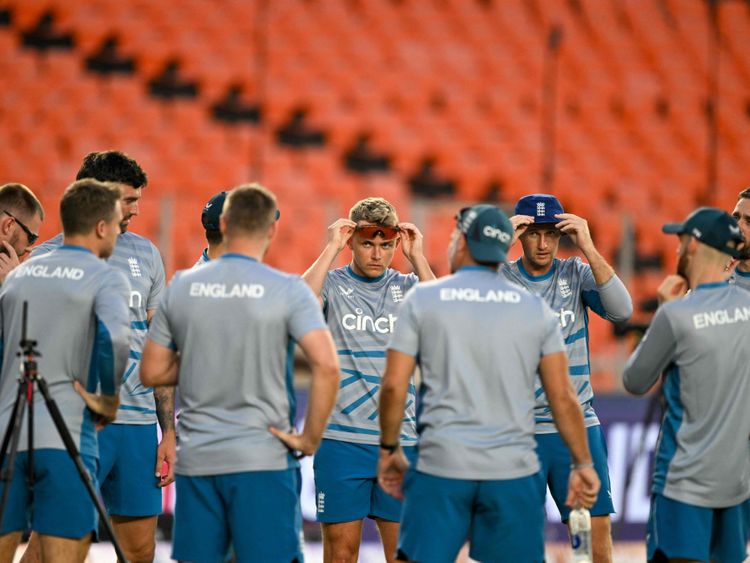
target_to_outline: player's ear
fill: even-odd
[[[276,221],[271,224],[271,225],[268,230],[268,241],[272,240],[275,236],[277,231],[277,223]]]
[[[222,213],[219,218],[219,223],[220,231],[222,235],[222,237],[226,237],[226,231],[227,229],[225,217]]]
[[[96,222],[95,229],[94,228],[96,236],[100,239],[105,238],[107,229],[107,222],[104,220],[100,220]]]

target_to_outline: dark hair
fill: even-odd
[[[137,162],[123,153],[118,151],[109,150],[100,152],[93,152],[86,155],[76,176],[76,180],[87,178],[92,178],[101,182],[111,182],[125,184],[137,188],[144,188],[148,181],[147,176]]]
[[[741,192],[740,193],[738,197],[740,199],[750,199],[750,187],[745,189]]]
[[[86,178],[75,182],[66,189],[60,202],[60,214],[65,236],[85,235],[91,233],[100,220],[110,221],[114,215],[116,206],[122,195],[120,189],[116,185],[95,180],[90,178]]]
[[[256,183],[240,185],[229,192],[227,196],[223,211],[226,224],[226,228],[228,232],[242,231],[247,234],[257,234],[269,228],[276,220],[277,203],[274,195],[264,187]]]
[[[19,216],[23,219],[28,220],[33,216],[38,214],[41,219],[44,220],[44,210],[39,200],[29,188],[22,184],[16,183],[8,183],[0,186],[0,210],[8,211]]]
[[[210,245],[214,245],[219,244],[223,242],[223,236],[220,230],[206,229],[205,232],[205,236],[207,241]]]

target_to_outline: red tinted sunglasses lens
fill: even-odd
[[[363,239],[373,239],[377,237],[380,237],[386,240],[394,239],[400,231],[399,227],[395,226],[382,226],[374,225],[372,226],[363,226],[357,227],[356,231]]]

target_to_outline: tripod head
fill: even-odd
[[[22,311],[22,336],[19,344],[21,348],[21,352],[18,352],[18,356],[24,356],[29,358],[42,356],[36,348],[37,344],[36,340],[29,339],[27,334],[28,306],[28,302],[24,300]]]

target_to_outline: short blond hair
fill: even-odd
[[[228,192],[223,208],[223,216],[225,220],[227,232],[231,233],[239,231],[252,235],[261,233],[268,229],[276,220],[277,202],[275,195],[259,183],[250,183],[241,185]]]
[[[377,197],[371,197],[359,201],[352,207],[349,213],[349,219],[355,222],[364,221],[377,225],[384,226],[396,226],[399,222],[395,207],[383,198]]]

